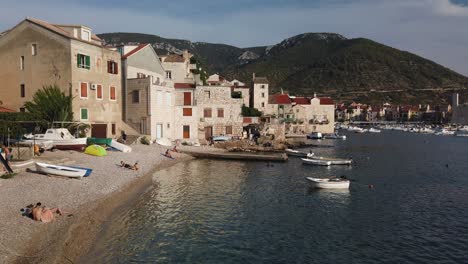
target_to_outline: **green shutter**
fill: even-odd
[[[77,67],[80,67],[80,60],[81,54],[77,54]]]
[[[88,109],[81,109],[81,119],[83,120],[87,120],[88,118]]]
[[[85,56],[86,60],[86,68],[89,69],[90,69],[90,56]]]

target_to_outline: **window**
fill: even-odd
[[[192,116],[192,108],[183,108],[183,116]]]
[[[21,84],[20,87],[20,95],[23,99],[25,96],[25,84]]]
[[[116,99],[116,88],[114,86],[110,86],[110,100],[115,101]]]
[[[31,47],[32,56],[36,56],[37,54],[37,44],[32,44]]]
[[[185,139],[189,139],[190,137],[190,126],[186,125],[184,125],[183,128],[183,138]]]
[[[81,82],[80,85],[80,98],[86,98],[87,100],[88,96],[88,83],[84,82]]]
[[[111,131],[112,135],[115,135],[116,133],[116,125],[117,124],[113,123],[111,125]]]
[[[220,118],[224,118],[224,109],[222,108],[218,108],[217,111],[217,116]]]
[[[265,98],[265,93],[261,93],[261,97],[264,98]]]
[[[140,79],[147,77],[144,75],[146,74],[141,73],[137,73],[137,78]]]
[[[263,101],[261,104],[261,107],[265,107],[265,103]]]
[[[191,105],[191,92],[184,92],[184,105]]]
[[[204,117],[207,118],[211,118],[212,116],[212,109],[210,108],[205,108],[204,111]]]
[[[227,135],[231,135],[232,133],[232,126],[226,126],[225,129],[225,134]]]
[[[172,72],[170,71],[166,71],[166,79],[172,79]]]
[[[77,64],[78,68],[89,69],[90,69],[90,56],[85,55],[81,54],[77,54]]]
[[[24,56],[21,56],[20,59],[20,70],[24,70]]]
[[[96,99],[101,100],[103,99],[103,92],[102,85],[98,84],[96,90]]]
[[[25,108],[23,107],[21,107],[20,110],[20,112],[25,112]]]
[[[89,119],[88,113],[88,109],[86,108],[81,108],[80,111],[80,116],[81,120],[85,121]]]
[[[170,123],[167,123],[167,127],[169,130],[170,127]]]
[[[132,103],[140,103],[140,92],[139,90],[136,90],[132,91]]]
[[[108,61],[107,66],[108,64],[108,73],[113,74],[118,74],[118,63],[113,61]]]
[[[210,91],[204,91],[205,95],[206,98],[210,99]]]
[[[261,85],[261,88],[265,88],[265,85]]]

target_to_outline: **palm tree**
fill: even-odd
[[[51,123],[54,122],[67,122],[73,120],[72,101],[73,98],[71,96],[67,96],[57,85],[53,85],[49,86],[45,86],[34,94],[32,101],[29,101],[24,104],[26,110],[39,120],[43,120]]]

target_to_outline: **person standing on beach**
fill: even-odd
[[[126,131],[122,131],[122,140],[125,145],[127,140],[127,136],[125,132]]]

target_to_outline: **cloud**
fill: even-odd
[[[71,1],[46,0],[40,1],[25,0],[1,5],[0,14],[0,31],[13,26],[27,16],[31,16],[57,23],[80,23],[88,25],[100,33],[109,32],[137,32],[155,34],[165,37],[189,39],[195,41],[223,43],[244,47],[275,44],[288,37],[305,32],[333,32],[342,34],[348,37],[365,37],[401,49],[406,50],[436,61],[461,73],[468,74],[468,37],[464,25],[468,25],[468,7],[446,0],[364,0],[346,1],[342,0],[324,1],[315,1],[313,5],[296,0],[287,2],[281,1],[265,1],[261,4],[250,5],[244,0],[235,8],[231,5],[226,5],[224,9],[214,4],[205,4],[205,0],[200,1],[200,7],[193,11],[195,5],[181,2],[167,4],[144,2],[143,7],[130,7],[123,2],[110,5],[98,5],[93,0],[85,4]]]

